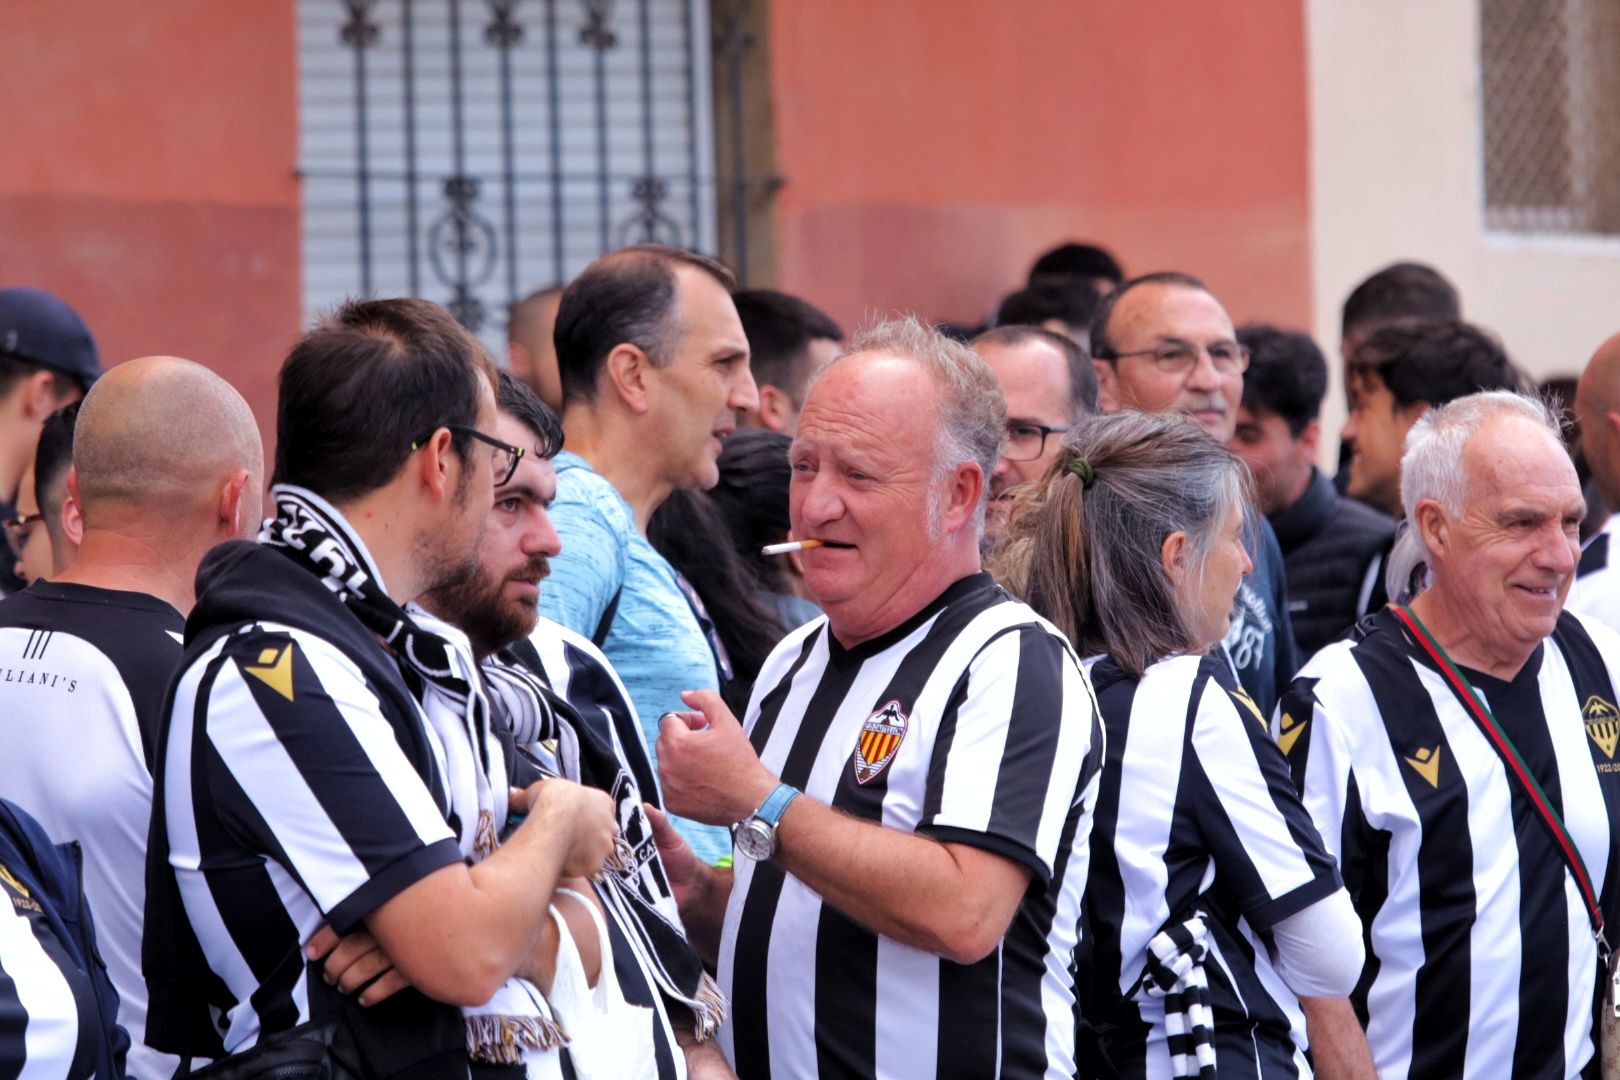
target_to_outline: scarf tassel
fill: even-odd
[[[715,980],[709,973],[705,972],[690,1003],[696,1024],[695,1034],[698,1042],[705,1042],[712,1038],[728,1017],[729,1003]]]
[[[570,1042],[567,1033],[554,1018],[543,1016],[509,1016],[480,1014],[465,1017],[468,1055],[474,1060],[498,1064],[522,1064],[526,1050],[554,1050]]]

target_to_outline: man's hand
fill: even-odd
[[[512,811],[527,814],[530,819],[538,819],[538,828],[565,833],[570,845],[562,867],[563,876],[589,878],[597,874],[614,850],[618,829],[612,798],[605,792],[559,778],[540,781],[521,791],[513,789],[510,804]]]
[[[701,690],[683,692],[683,701],[701,713],[668,713],[662,718],[657,746],[658,764],[667,808],[674,813],[708,825],[731,826],[752,815],[778,785],[778,780],[761,764],[739,723],[715,691]]]
[[[323,924],[312,938],[305,951],[309,959],[324,962],[324,978],[346,995],[364,987],[357,999],[362,1006],[372,1006],[411,984],[395,967],[374,937],[363,927],[341,938],[329,927]]]

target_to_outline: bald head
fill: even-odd
[[[1573,409],[1580,428],[1582,451],[1605,505],[1612,510],[1620,506],[1620,333],[1600,344],[1579,380]]]
[[[264,468],[258,425],[245,401],[230,384],[203,366],[184,359],[158,356],[132,360],[114,367],[96,383],[81,405],[73,446],[78,495],[87,529],[101,528],[121,514],[158,512],[175,519],[213,505],[223,484],[245,469],[254,519]]]

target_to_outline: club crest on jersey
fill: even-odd
[[[908,717],[901,711],[898,701],[889,701],[864,722],[853,758],[854,773],[857,783],[864,785],[883,772],[895,755],[903,741],[908,727]]]
[[[1593,695],[1588,698],[1581,712],[1586,731],[1591,739],[1604,753],[1607,758],[1613,759],[1620,740],[1620,710],[1613,704]]]

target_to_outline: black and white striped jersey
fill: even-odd
[[[1163,998],[1140,988],[1150,940],[1168,924],[1202,911],[1211,936],[1204,971],[1209,984],[1217,1068],[1221,1076],[1309,1077],[1298,1001],[1276,972],[1260,933],[1340,889],[1339,876],[1289,777],[1287,766],[1253,701],[1239,687],[1222,656],[1182,656],[1159,662],[1135,680],[1105,657],[1090,669],[1106,732],[1106,753],[1092,838],[1092,865],[1086,896],[1081,1017],[1116,1076],[1164,1077],[1172,1074]]]
[[[140,961],[145,895],[145,852],[152,797],[150,756],[168,682],[181,662],[183,619],[170,604],[146,594],[43,581],[0,602],[0,792],[28,811],[57,843],[77,842],[83,853],[84,890],[94,907],[98,947],[120,999],[119,1021],[132,1037],[126,1072],[138,1080],[173,1076],[180,1061],[143,1045],[147,997]]]
[[[1388,1078],[1576,1077],[1591,1059],[1598,974],[1596,945],[1578,889],[1525,794],[1427,656],[1387,608],[1362,624],[1363,637],[1330,645],[1307,664],[1280,705],[1274,731],[1327,846],[1334,853],[1363,923],[1368,959],[1354,998],[1381,1076]],[[1606,627],[1567,612],[1512,681],[1466,672],[1563,820],[1595,882],[1609,924],[1620,916],[1616,839],[1620,837],[1620,720],[1615,690],[1620,638]]]
[[[1611,516],[1599,532],[1592,536],[1583,548],[1575,579],[1568,596],[1566,606],[1568,610],[1594,617],[1615,630],[1620,631],[1620,516]]]
[[[437,771],[427,781],[407,755],[374,687],[346,652],[319,635],[291,627],[260,621],[220,638],[187,665],[175,685],[163,768],[166,778],[163,796],[170,861],[187,918],[215,978],[225,1050],[235,1053],[252,1046],[262,1033],[280,1032],[310,1018],[303,947],[323,922],[346,935],[382,903],[440,867],[462,860],[455,836],[447,822],[448,800]],[[436,747],[430,725],[417,720],[415,730]]]
[[[772,863],[739,859],[722,932],[719,973],[734,1015],[720,1036],[741,1077],[1066,1077],[1074,1074],[1073,964],[1089,855],[1088,841],[1103,740],[1089,685],[1063,637],[982,573],[961,580],[901,627],[849,650],[834,641],[823,618],[788,635],[761,669],[745,724],[765,766],[808,795],[854,817],[950,842],[977,845],[1029,867],[1033,883],[1002,944],[978,964],[960,965],[873,934]]]
[[[643,731],[628,691],[603,653],[588,638],[551,619],[541,616],[528,639],[539,667],[530,664],[553,691],[566,700],[603,741],[612,746],[629,771],[645,801],[662,807],[661,789],[648,752]]]

